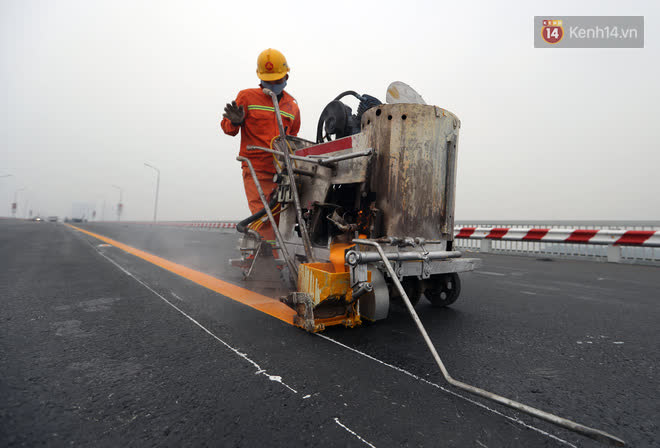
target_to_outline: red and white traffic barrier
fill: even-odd
[[[483,253],[491,252],[493,241],[537,242],[592,245],[607,245],[607,261],[617,263],[622,261],[622,246],[645,247],[660,248],[660,231],[650,230],[626,230],[539,228],[475,227],[455,227],[455,239],[474,239],[481,240],[479,251]]]
[[[525,228],[474,227],[456,227],[455,232],[455,238],[513,241],[531,241],[557,243],[592,244],[601,245],[632,246],[660,247],[660,231],[646,230],[611,230],[589,229]]]

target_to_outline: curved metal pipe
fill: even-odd
[[[581,434],[595,440],[615,446],[626,446],[624,441],[606,432],[592,428],[515,401],[457,380],[451,377],[414,309],[390,263],[386,262],[387,258],[385,253],[377,242],[361,239],[354,239],[352,243],[375,247],[406,305],[435,360],[447,382],[458,388],[536,417]]]

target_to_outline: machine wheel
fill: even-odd
[[[430,285],[424,292],[425,296],[431,303],[435,307],[445,307],[451,305],[458,299],[461,289],[461,284],[460,279],[457,273],[449,273],[447,274],[442,274],[432,277]]]
[[[415,307],[421,298],[422,292],[422,285],[419,279],[415,277],[404,277],[401,283],[413,307]],[[400,294],[394,282],[389,279],[388,286],[390,289],[390,297],[397,311],[407,311],[407,309],[403,299]]]
[[[384,275],[376,268],[370,265],[369,270],[371,273],[371,282],[374,289],[372,293],[367,294],[359,299],[360,303],[360,315],[366,319],[371,321],[375,321],[385,319],[388,315],[390,307],[390,299],[388,287]]]

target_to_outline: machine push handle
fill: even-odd
[[[284,156],[285,164],[289,178],[296,214],[297,220],[300,230],[306,255],[308,262],[315,262],[315,259],[307,226],[302,216],[302,211],[300,199],[296,185],[296,180],[289,152],[287,147],[282,147],[281,152]],[[269,89],[265,88],[263,90],[264,94],[269,95],[272,99],[280,135],[281,142],[286,143],[286,133],[282,122],[277,95]]]
[[[246,163],[249,169],[261,200],[268,217],[270,223],[273,229],[280,249],[289,269],[290,276],[295,285],[297,282],[297,268],[286,247],[282,236],[275,220],[256,173],[250,160],[238,155],[237,160]]]
[[[374,152],[372,148],[368,148],[368,149],[332,157],[318,156],[300,156],[289,154],[289,156],[292,160],[296,160],[304,162],[313,163],[328,167],[334,167],[337,162],[350,159],[372,155]],[[280,151],[274,150],[267,148],[254,145],[247,145],[247,151],[256,150],[261,150],[275,155],[281,158],[286,156]]]
[[[518,402],[457,380],[451,377],[420,320],[412,304],[379,243],[375,241],[363,239],[355,239],[351,242],[360,245],[366,245],[374,247],[377,251],[384,265],[397,288],[407,307],[444,377],[450,384],[466,391],[528,414],[578,433],[595,440],[614,446],[626,446],[624,441],[606,432],[589,427]]]

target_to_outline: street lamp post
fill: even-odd
[[[120,221],[120,218],[122,211],[123,206],[122,201],[122,192],[123,192],[122,188],[116,185],[112,185],[113,187],[118,189],[119,191],[119,202],[117,206],[117,220]]]
[[[158,201],[159,193],[159,192],[160,170],[156,167],[147,163],[144,163],[144,165],[151,168],[155,170],[157,174],[157,180],[155,198],[154,212],[153,217],[153,221],[156,222],[157,218]]]
[[[24,186],[23,188],[22,188],[15,190],[14,201],[12,205],[12,215],[15,216],[17,212],[17,201],[18,193],[26,189]]]

